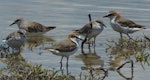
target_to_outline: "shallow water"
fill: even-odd
[[[132,34],[132,36],[138,37],[142,37],[143,33],[147,35],[149,35],[149,31],[150,7],[149,2],[150,4],[150,0],[139,0],[141,1],[133,0],[123,0],[119,1],[105,0],[107,1],[99,0],[83,0],[79,1],[73,0],[26,0],[1,0],[0,3],[0,20],[1,24],[0,31],[1,29],[0,35],[1,33],[0,38],[1,40],[7,36],[10,33],[17,30],[18,29],[17,25],[9,26],[13,21],[15,19],[18,17],[22,17],[27,20],[35,21],[43,24],[44,25],[55,25],[57,28],[45,34],[41,37],[31,37],[34,38],[29,40],[31,41],[27,43],[22,53],[21,53],[27,62],[29,62],[33,64],[42,64],[46,68],[54,68],[54,67],[59,69],[60,63],[59,65],[60,57],[55,55],[54,55],[47,51],[42,49],[45,46],[50,46],[50,43],[55,41],[59,41],[66,38],[67,35],[72,32],[72,30],[81,28],[83,26],[87,23],[89,22],[88,19],[89,12],[92,16],[92,20],[96,18],[101,18],[110,10],[116,10],[120,12],[123,16],[129,18],[137,23],[138,23],[147,27],[147,29]],[[73,55],[69,57],[69,72],[71,72],[71,74],[79,74],[81,71],[81,67],[90,65],[91,64],[98,66],[109,67],[109,58],[108,53],[105,52],[105,48],[108,47],[104,44],[108,41],[105,40],[111,40],[111,39],[115,40],[119,38],[119,34],[112,30],[109,23],[109,19],[103,19],[105,24],[107,25],[107,29],[106,27],[103,32],[97,37],[96,41],[97,45],[95,50],[96,50],[95,54],[89,54],[89,58],[87,59],[82,58],[82,54],[80,49]],[[141,80],[143,79],[148,80],[149,78],[149,74],[150,70],[149,66],[145,66],[146,71],[145,69],[144,71],[138,62],[135,66],[134,76],[133,80]],[[118,75],[115,71],[110,71],[108,76],[105,80],[123,80],[123,78]],[[125,74],[128,74],[128,68],[127,66],[124,70]],[[85,52],[88,53],[88,49],[85,45]],[[63,61],[64,67],[65,65],[66,59],[64,59]],[[118,58],[118,64],[121,64],[120,60]],[[5,66],[1,63],[0,67],[1,67]],[[94,53],[93,51],[92,49],[92,53]]]

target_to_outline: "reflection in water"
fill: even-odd
[[[110,68],[108,69],[111,70],[116,71],[116,67],[118,67],[117,69],[117,73],[122,77],[127,80],[132,80],[133,78],[133,71],[134,73],[133,68],[134,68],[133,65],[134,62],[132,62],[136,60],[135,64],[134,65],[138,62],[142,63],[144,63],[140,65],[143,67],[144,70],[144,65],[142,65],[148,62],[148,58],[150,58],[149,55],[149,53],[147,53],[147,49],[148,50],[150,46],[148,45],[150,44],[149,41],[144,40],[146,39],[139,39],[137,38],[133,40],[125,39],[125,38],[123,39],[119,39],[119,41],[109,41],[110,43],[108,44],[109,48],[105,48],[108,50],[110,47],[110,57],[111,55],[109,63],[110,67],[109,65]],[[123,66],[127,63],[131,63],[131,77],[124,76],[127,75],[123,72],[120,72],[120,69],[124,67]],[[122,64],[122,62],[126,61],[127,60],[131,60],[129,61],[128,61]]]
[[[81,44],[81,53],[84,54],[85,54],[84,47],[83,49],[83,44],[87,44],[88,46],[89,52],[91,52],[91,47],[93,47],[94,51],[95,54],[95,44],[94,46],[93,41],[89,41],[91,40],[84,42],[84,40]],[[85,39],[86,39],[86,38],[85,37]],[[92,44],[92,45],[91,46],[91,44]]]
[[[64,75],[64,73],[62,61],[60,63],[60,70],[62,75]],[[68,62],[67,60],[66,64],[65,68],[66,66],[66,74],[69,75],[69,71],[68,66],[69,68]],[[63,58],[62,56],[62,58],[61,61]]]
[[[26,62],[24,58],[23,58],[21,54],[8,54],[7,57],[3,58],[0,58],[0,62],[4,63],[5,64],[7,65],[5,67],[0,69],[0,80],[56,80],[54,79],[61,80],[75,80],[75,77],[71,75],[59,75],[59,70],[51,70],[45,69],[41,66],[43,65],[31,65],[30,63]]]
[[[37,35],[33,34],[35,35],[29,34],[27,34],[27,40],[24,46],[24,48],[28,48],[32,50],[34,49],[32,48],[38,47],[36,46],[43,45],[43,47],[45,43],[49,43],[55,41],[53,39],[47,36],[43,35]]]
[[[90,51],[84,54],[81,54],[75,57],[78,59],[82,60],[82,61],[86,67],[96,66],[101,67],[103,67],[104,63],[103,59],[102,61],[100,57],[100,56],[97,55],[94,49],[94,52],[91,52],[91,49],[88,50]]]
[[[112,44],[110,54],[109,66],[110,66],[109,70],[115,71],[116,67],[120,66],[121,65],[121,61],[127,59],[129,59],[134,53],[134,49],[130,47],[132,46],[130,46],[132,43],[131,44],[129,40],[129,43],[127,39],[127,41],[119,39],[118,43],[117,41],[113,41],[109,42],[112,43],[111,46]]]
[[[104,60],[101,60],[100,56],[97,55],[95,50],[95,48],[93,53],[90,48],[87,50],[90,50],[86,53],[77,55],[76,58],[80,60],[84,63],[85,67],[83,66],[82,65],[81,70],[85,70],[89,72],[85,75],[88,75],[89,76],[89,80],[104,80],[107,76],[108,72],[107,69],[103,68],[104,66]],[[102,74],[104,75],[99,75]]]
[[[139,59],[137,58],[136,55],[141,54],[145,54],[145,51],[147,47],[148,49],[147,45],[148,43],[144,40],[138,39],[138,38],[134,40],[130,40],[125,38],[123,39],[119,39],[119,41],[109,41],[110,54],[111,58],[110,56],[110,63],[109,61],[110,67],[112,70],[121,65],[120,64],[121,61],[130,59],[131,57],[136,59],[135,60]],[[143,59],[145,58],[144,55],[140,57],[143,57]],[[106,49],[108,49],[107,47]]]
[[[123,64],[117,68],[117,71],[120,76],[127,80],[132,80],[133,78],[133,70],[134,66],[132,65],[134,65],[133,60],[129,60],[131,61],[128,61]],[[131,63],[131,77],[126,77],[124,74],[120,72],[120,69],[124,67],[124,65],[128,64],[126,63]]]
[[[121,63],[122,57],[120,56],[112,56],[109,61],[109,67],[110,65],[109,70],[115,71],[115,68],[119,66],[120,66],[120,61]]]

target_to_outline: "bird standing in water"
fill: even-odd
[[[144,26],[137,24],[134,22],[128,19],[121,16],[119,12],[112,10],[113,11],[109,11],[109,13],[103,17],[107,17],[110,18],[110,25],[112,26],[113,30],[120,33],[120,37],[122,38],[122,33],[126,34],[131,40],[132,38],[128,35],[130,34],[143,29],[146,29]]]
[[[27,31],[23,29],[19,29],[18,31],[11,33],[4,39],[3,38],[3,42],[5,42],[8,46],[12,48],[14,54],[15,51],[20,52],[21,50],[21,48],[24,44],[26,40],[25,34],[26,32]]]
[[[19,29],[25,29],[28,33],[39,34],[43,34],[57,27],[53,26],[45,26],[39,23],[25,20],[22,18],[18,18],[11,24],[9,25],[11,26],[15,24],[17,24]]]

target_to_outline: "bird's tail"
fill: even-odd
[[[50,26],[46,27],[46,30],[48,31],[56,28],[56,26]]]
[[[59,51],[54,49],[48,49],[48,51],[52,52],[52,53],[57,55],[58,53],[59,55]]]

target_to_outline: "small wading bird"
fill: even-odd
[[[67,59],[66,67],[68,71],[68,62],[69,56],[73,54],[77,51],[79,46],[78,41],[80,39],[77,34],[73,33],[72,33],[68,35],[68,38],[59,42],[54,43],[51,47],[47,49],[49,51],[56,55],[61,56],[61,62],[60,60],[61,65],[60,68],[62,68],[62,61],[63,57],[66,57]]]
[[[19,30],[10,34],[4,39],[3,38],[3,42],[5,42],[8,46],[12,48],[13,54],[15,51],[16,50],[18,52],[22,51],[21,50],[21,48],[24,44],[26,40],[25,33],[27,32],[23,29],[19,29]]]
[[[103,17],[107,17],[110,18],[110,25],[112,26],[113,30],[120,33],[120,37],[122,38],[122,33],[126,34],[129,38],[129,39],[133,39],[128,35],[130,34],[143,29],[146,29],[144,26],[137,24],[134,22],[128,19],[121,16],[119,12],[112,10],[113,11],[109,11],[109,13]]]
[[[19,29],[25,29],[27,32],[32,33],[39,34],[43,34],[57,27],[53,26],[45,26],[39,23],[25,20],[22,18],[18,18],[11,24],[9,25],[12,26],[13,24],[17,24]]]
[[[96,19],[96,20],[91,22],[91,18],[89,14],[89,16],[90,22],[82,27],[81,29],[80,29],[74,31],[77,32],[80,36],[81,38],[82,36],[85,37],[85,40],[83,41],[81,46],[82,50],[83,50],[83,46],[84,44],[87,40],[88,38],[88,41],[93,38],[94,38],[94,48],[96,44],[95,43],[96,37],[103,31],[104,27],[106,27],[101,19]],[[82,52],[83,52],[83,51],[82,51]]]

